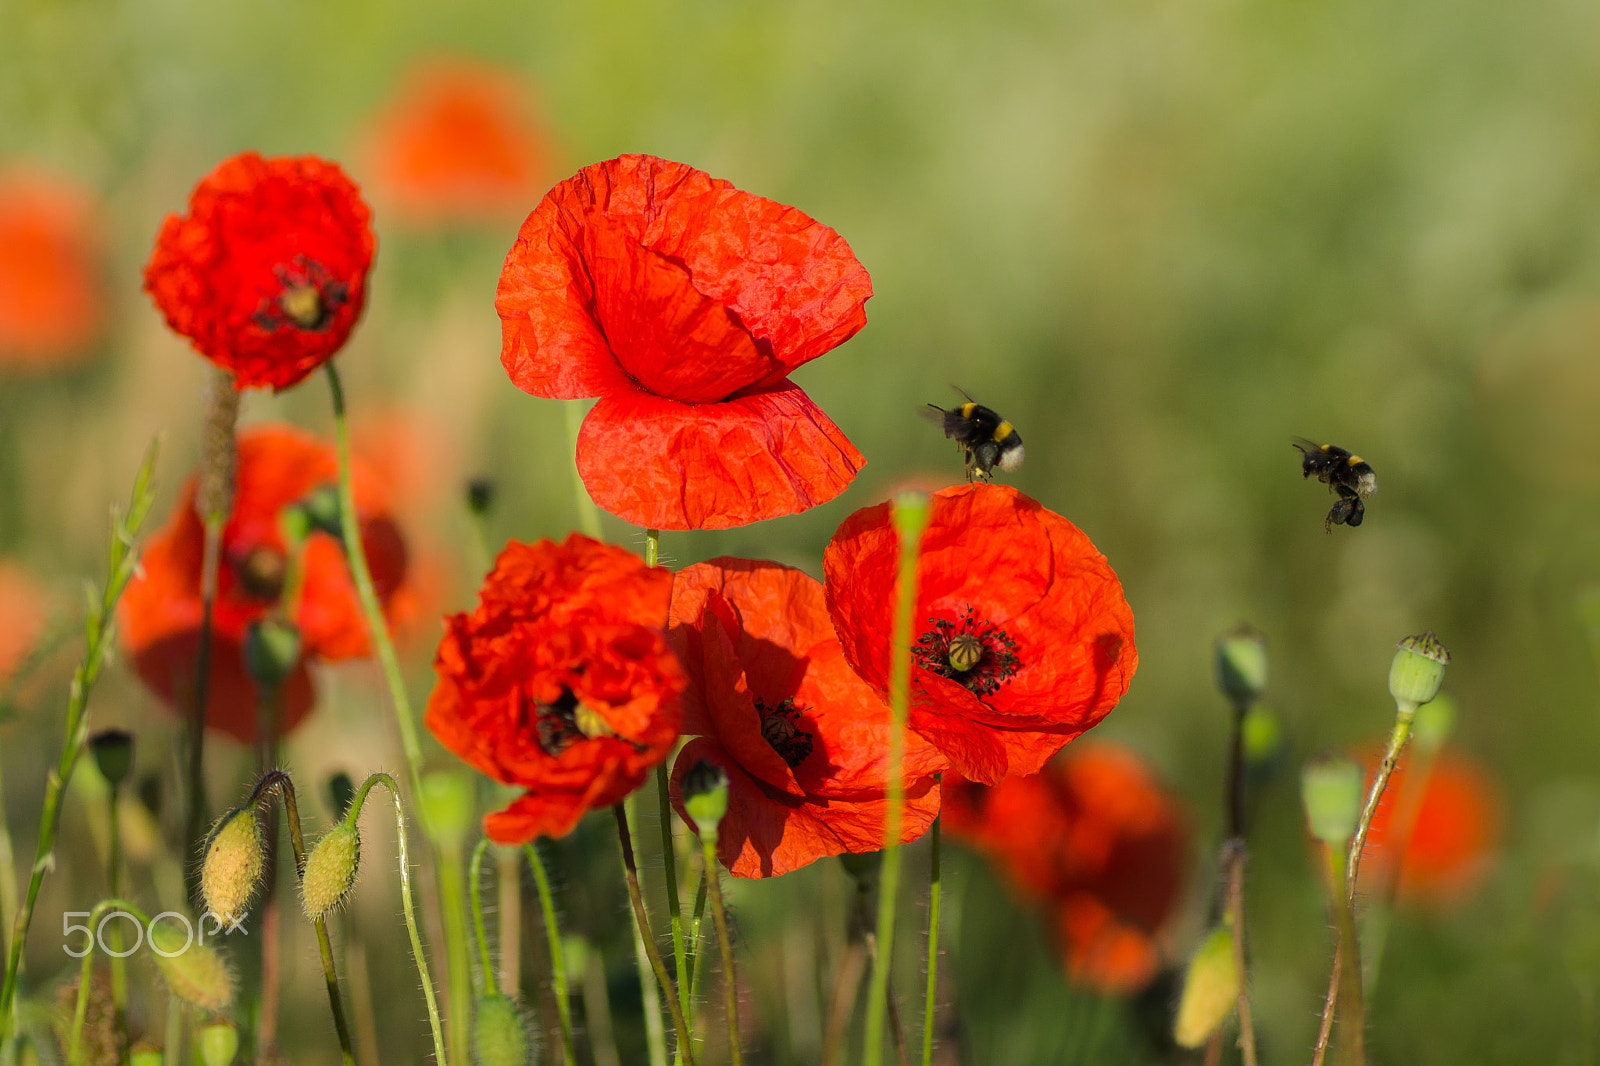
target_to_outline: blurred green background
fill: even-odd
[[[1228,713],[1209,676],[1213,637],[1245,619],[1271,640],[1271,703],[1289,731],[1284,770],[1264,794],[1247,886],[1258,1022],[1267,1063],[1308,1058],[1332,941],[1299,822],[1296,766],[1314,751],[1379,740],[1392,716],[1384,678],[1396,639],[1432,628],[1455,655],[1445,686],[1462,709],[1457,742],[1499,780],[1506,828],[1489,880],[1459,909],[1397,917],[1371,1013],[1375,1061],[1594,1063],[1600,1036],[1600,690],[1600,7],[1572,1],[1148,0],[1062,2],[446,4],[143,0],[5,0],[0,6],[0,162],[25,160],[71,176],[95,192],[109,322],[94,357],[62,372],[0,375],[0,551],[51,587],[69,617],[78,580],[101,566],[107,503],[123,498],[145,440],[165,432],[161,512],[195,458],[205,367],[147,303],[139,277],[160,221],[221,158],[244,149],[337,158],[359,183],[370,125],[416,61],[444,53],[519,73],[543,134],[546,183],[624,151],[679,159],[806,212],[842,232],[875,279],[867,329],[795,376],[871,462],[848,493],[802,516],[727,532],[664,535],[673,565],[727,553],[783,559],[819,573],[821,550],[840,519],[911,477],[959,478],[959,455],[916,412],[960,385],[1021,428],[1029,459],[1011,482],[1084,528],[1120,574],[1137,618],[1141,667],[1129,696],[1098,731],[1141,750],[1192,809],[1194,873],[1170,946],[1181,959],[1202,926],[1215,874]],[[417,230],[394,223],[374,194],[379,253],[365,321],[340,359],[359,432],[364,412],[390,412],[419,426],[423,498],[411,511],[418,553],[459,560],[466,528],[453,486],[474,473],[499,480],[498,536],[560,536],[576,524],[560,405],[520,394],[501,372],[493,287],[517,223]],[[970,1063],[1161,1060],[1132,1009],[1068,989],[1027,914],[975,862],[960,860],[948,879],[962,920],[948,956]],[[842,876],[828,862],[777,884],[736,886],[766,1062],[805,1062],[809,1044],[789,1037],[771,951]],[[1297,434],[1359,450],[1380,477],[1364,527],[1323,532],[1328,496],[1298,476]],[[31,850],[41,765],[58,747],[51,689],[0,735],[17,848]],[[373,703],[363,672],[345,670],[327,693],[353,693],[289,746],[311,768],[390,749],[362,715]],[[101,692],[95,722],[172,731],[125,670]],[[283,418],[328,433],[327,396],[314,384],[280,396],[249,395],[245,419]],[[611,861],[610,842],[592,826],[558,849],[574,870]],[[588,936],[621,921],[620,897],[568,905]],[[440,609],[463,606],[475,581],[462,563],[441,561]],[[411,644],[416,693],[425,693],[432,637]],[[37,949],[36,975],[59,963],[53,940]],[[633,972],[621,947],[608,957],[616,984]],[[407,1000],[395,1026],[417,1025],[421,1007]],[[637,535],[608,518],[610,539],[632,545]],[[396,961],[395,996],[416,992]],[[327,1052],[318,1030],[299,1062]]]

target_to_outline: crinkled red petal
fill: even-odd
[[[847,487],[866,461],[844,435],[798,387],[786,381],[721,403],[690,405],[635,391],[615,393],[601,400],[585,419],[578,441],[577,464],[585,485],[597,505],[635,525],[658,529],[721,529],[797,513],[834,498]]]

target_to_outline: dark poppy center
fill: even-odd
[[[968,604],[959,620],[928,619],[931,628],[919,636],[912,649],[915,660],[922,668],[955,681],[980,697],[994,693],[1023,667],[1017,655],[1018,644],[1001,627],[978,617],[976,609]]]
[[[535,726],[540,747],[547,755],[558,756],[577,741],[617,735],[598,713],[582,704],[571,690],[564,687],[558,699],[551,703],[535,704]]]
[[[814,745],[813,734],[799,728],[799,719],[805,709],[796,705],[792,697],[784,699],[775,706],[769,708],[759,696],[753,701],[760,715],[760,727],[763,738],[785,762],[791,768],[797,767],[812,753]]]
[[[252,598],[271,603],[276,603],[282,594],[287,572],[287,559],[284,553],[273,547],[262,545],[251,550],[234,568],[241,587]]]
[[[270,331],[287,325],[310,333],[326,329],[337,311],[349,300],[348,286],[333,278],[322,264],[299,255],[290,265],[278,267],[275,273],[283,288],[276,296],[268,299],[254,317],[257,325]]]

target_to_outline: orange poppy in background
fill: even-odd
[[[191,195],[188,215],[168,215],[145,270],[145,287],[173,330],[187,337],[203,356],[234,375],[235,387],[284,389],[300,381],[341,349],[364,308],[367,276],[375,250],[370,211],[353,183],[337,165],[313,156],[266,158],[249,151],[226,160],[199,182]]]
[[[746,193],[689,166],[632,154],[587,167],[549,192],[524,224],[505,262],[496,303],[503,325],[502,362],[517,388],[550,398],[601,398],[584,420],[577,444],[577,466],[596,504],[636,525],[660,529],[726,528],[799,512],[833,498],[847,486],[865,461],[840,431],[788,376],[795,369],[849,339],[864,325],[871,280],[842,237],[794,208]]]
[[[1484,879],[1502,830],[1501,800],[1497,786],[1482,768],[1460,753],[1446,747],[1434,756],[1419,796],[1406,788],[1409,753],[1391,776],[1370,828],[1363,854],[1362,881],[1370,890],[1372,876],[1395,876],[1393,846],[1388,841],[1395,816],[1414,819],[1399,860],[1397,894],[1402,901],[1445,907],[1463,901]],[[1365,765],[1374,767],[1381,756],[1376,748],[1366,754]]]
[[[338,479],[335,450],[297,428],[269,425],[246,428],[239,435],[234,509],[223,531],[218,590],[214,608],[206,724],[249,744],[256,736],[257,687],[245,669],[242,650],[247,627],[278,607],[292,565],[280,524],[285,509]],[[202,611],[200,592],[204,531],[195,507],[196,479],[190,477],[167,524],[150,538],[141,555],[141,573],[129,584],[120,604],[120,631],[140,677],[176,711],[186,715],[192,699]],[[293,621],[300,633],[301,657],[284,683],[282,731],[286,732],[304,718],[315,701],[307,662],[362,658],[371,654],[370,640],[341,542],[330,532],[316,531],[302,545],[299,563],[303,574]],[[405,546],[378,480],[359,463],[354,469],[354,489],[363,542],[379,599],[388,607],[401,591],[407,568]]]
[[[44,630],[48,598],[45,592],[27,572],[12,562],[0,559],[0,687],[4,686],[15,671],[34,649]]]
[[[426,711],[426,724],[441,744],[488,777],[526,790],[520,798],[485,819],[485,834],[503,845],[568,834],[587,810],[619,803],[670,753],[679,735],[684,674],[663,636],[673,576],[620,549],[574,533],[565,542],[509,543],[484,581],[476,610],[448,617],[435,664],[437,680]]]
[[[526,102],[528,89],[514,72],[467,60],[435,59],[416,66],[407,74],[393,101],[376,120],[369,150],[375,194],[402,220],[420,224],[492,219],[523,214],[541,188],[546,149]]]
[[[1068,974],[1073,980],[1108,994],[1130,994],[1143,988],[1156,974],[1162,962],[1162,929],[1180,896],[1185,866],[1187,821],[1177,801],[1158,784],[1137,754],[1118,746],[1096,743],[1072,746],[1035,776],[1009,776],[992,787],[946,775],[943,824],[952,836],[969,844],[999,866],[1007,882],[1042,909],[1051,925]]]
[[[100,333],[105,313],[99,287],[93,204],[88,194],[67,179],[28,168],[12,167],[0,173],[0,368],[41,369],[68,363],[85,354]]]
[[[1065,519],[1009,486],[975,483],[933,493],[919,557],[910,727],[937,746],[964,777],[994,785],[1008,775],[1034,773],[1065,744],[1099,722],[1126,693],[1137,665],[1133,617],[1115,573],[1083,532]],[[887,696],[899,547],[887,503],[857,511],[840,526],[823,556],[828,605],[847,660],[877,693]]]
[[[725,769],[729,780],[728,810],[718,828],[718,858],[737,877],[766,877],[784,874],[826,856],[877,851],[884,846],[891,709],[847,666],[827,612],[822,584],[800,571],[769,562],[722,558],[686,568],[674,577],[669,639],[690,676],[684,712],[684,733],[697,736],[678,754],[673,773],[673,805],[691,826],[679,789],[680,778],[701,758]],[[940,811],[940,792],[936,776],[947,764],[934,747],[908,731],[903,767],[905,798],[901,841],[920,838]]]

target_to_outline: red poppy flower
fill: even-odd
[[[1393,844],[1386,844],[1393,816],[1407,817],[1406,806],[1412,804],[1412,827],[1399,860],[1397,893],[1402,900],[1433,906],[1448,906],[1461,902],[1482,882],[1501,832],[1501,806],[1498,791],[1490,777],[1469,758],[1446,748],[1435,755],[1419,796],[1407,790],[1405,761],[1392,774],[1368,832],[1361,873],[1364,883],[1372,875],[1393,876]],[[1369,767],[1375,766],[1381,756],[1375,748],[1365,760]]]
[[[47,595],[34,579],[20,567],[8,561],[0,560],[0,688],[4,687],[12,674],[35,647],[44,629]]]
[[[976,483],[935,492],[920,551],[910,726],[938,747],[963,776],[993,785],[1009,774],[1033,774],[1062,746],[1100,721],[1127,691],[1137,664],[1132,615],[1115,574],[1085,535],[1070,522],[1008,486]],[[828,603],[847,660],[880,695],[887,695],[899,548],[886,503],[856,512],[839,527],[824,556]]]
[[[83,354],[99,333],[104,313],[97,278],[92,206],[88,195],[60,177],[18,168],[0,174],[0,367],[39,368],[66,363]]]
[[[674,766],[673,802],[680,815],[690,822],[677,787],[684,773],[702,758],[723,768],[729,776],[729,808],[719,827],[719,858],[736,877],[764,877],[784,874],[825,856],[876,851],[884,846],[890,709],[846,664],[826,611],[823,586],[805,573],[774,563],[725,558],[689,567],[674,577],[670,637],[691,678],[685,701],[685,733],[700,735],[683,748]],[[908,731],[903,770],[905,799],[902,841],[920,838],[939,812],[940,796],[936,776],[947,764],[931,745]]]
[[[339,350],[360,316],[366,296],[366,277],[376,248],[368,209],[357,188],[337,165],[312,156],[266,159],[251,151],[227,160],[195,186],[188,215],[167,217],[145,270],[145,287],[173,330],[189,338],[200,354],[234,375],[236,387],[286,388],[299,382]]]
[[[375,188],[391,202],[400,218],[421,223],[520,215],[539,189],[545,149],[524,102],[527,91],[514,74],[472,61],[433,60],[411,71],[393,102],[377,121],[371,149]]]
[[[806,510],[839,494],[865,460],[787,375],[851,337],[864,325],[870,279],[841,236],[793,208],[746,193],[683,164],[635,154],[591,166],[554,188],[527,219],[506,261],[496,300],[503,323],[503,363],[516,386],[535,395],[557,398],[601,397],[584,421],[577,445],[577,467],[598,505],[640,526],[662,529],[725,528]]]
[[[435,664],[437,682],[427,707],[426,724],[443,745],[481,772],[528,791],[504,810],[487,817],[484,830],[494,841],[509,844],[568,833],[587,810],[615,804],[643,783],[648,771],[669,754],[679,735],[684,674],[663,636],[673,578],[666,569],[649,567],[627,552],[574,533],[564,543],[508,544],[482,586],[477,609],[448,617]]]
[[[243,666],[242,646],[247,627],[278,606],[290,565],[279,523],[284,509],[338,480],[334,449],[298,430],[283,426],[256,426],[239,433],[234,510],[223,530],[218,589],[214,607],[206,723],[248,744],[256,737],[257,689]],[[190,478],[167,525],[152,536],[141,554],[141,575],[131,582],[121,601],[120,629],[141,678],[180,713],[187,713],[192,697],[202,611],[200,592],[204,531],[195,507],[196,479]],[[370,641],[341,543],[328,532],[313,532],[301,549],[299,602],[293,618],[301,637],[301,659],[284,683],[284,732],[302,720],[315,700],[306,663],[369,656]],[[364,545],[380,600],[387,605],[399,591],[406,572],[406,550],[376,479],[359,464],[354,471],[354,489]]]
[[[1105,744],[1074,745],[1035,776],[1010,776],[990,787],[946,775],[944,825],[953,838],[966,841],[995,862],[1018,892],[1041,906],[1052,924],[1067,972],[1074,980],[1110,994],[1127,994],[1144,987],[1159,969],[1162,951],[1161,930],[1181,893],[1187,822],[1175,800],[1159,786],[1139,758],[1128,750]]]

